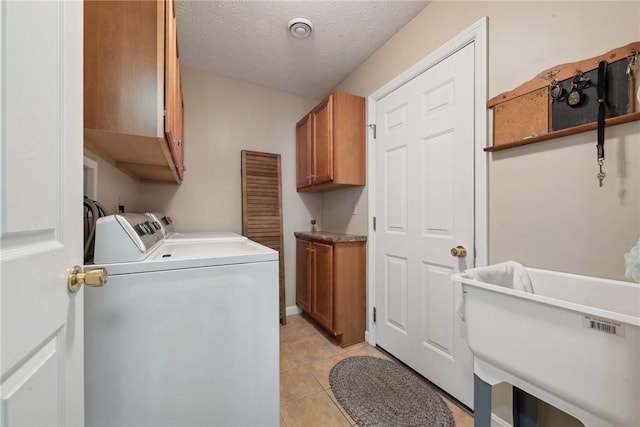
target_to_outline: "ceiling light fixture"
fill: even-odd
[[[311,21],[305,18],[298,17],[290,20],[288,24],[289,31],[295,38],[299,38],[303,39],[309,37],[313,30],[313,25]]]

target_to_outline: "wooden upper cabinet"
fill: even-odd
[[[334,91],[297,124],[296,142],[297,152],[297,191],[324,191],[349,186],[361,186],[365,184],[365,102],[364,98],[338,91]]]
[[[168,63],[178,68],[177,47],[175,40],[175,18],[172,30],[167,25],[167,17],[173,9],[173,5],[163,1],[107,1],[85,0],[84,5],[84,142],[86,147],[129,175],[141,181],[181,183],[181,177],[177,168],[177,159],[181,158],[166,138],[165,110],[169,121],[172,114],[182,116],[182,112],[175,113],[178,103],[167,97],[167,87],[179,85],[179,80],[170,84],[166,77],[165,50]],[[174,39],[173,46],[169,40]]]

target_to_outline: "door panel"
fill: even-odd
[[[312,166],[311,164],[312,142],[312,115],[308,115],[297,124],[296,129],[296,184],[297,188],[301,188],[309,186],[311,182],[310,178]]]
[[[407,145],[401,145],[390,150],[385,153],[385,187],[387,204],[386,207],[387,212],[386,231],[389,232],[406,234],[407,230],[408,212],[407,187],[408,183],[407,170]]]
[[[453,308],[451,302],[453,299],[453,288],[449,279],[453,269],[443,267],[436,265],[424,263],[423,268],[423,277],[422,288],[424,307],[421,308],[426,314],[425,318],[424,333],[422,340],[422,344],[441,351],[446,354],[451,354],[453,347],[452,333],[451,328]]]
[[[296,239],[296,304],[302,308],[305,312],[310,312],[310,303],[311,291],[310,287],[311,283],[310,278],[311,252],[311,243],[304,240]]]
[[[318,184],[331,181],[333,180],[333,95],[330,95],[324,103],[320,104],[312,113],[313,119],[313,173],[313,183]]]
[[[0,109],[2,116],[1,164],[2,188],[0,204],[3,208],[0,231],[1,253],[1,397],[2,425],[40,425],[79,426],[84,424],[83,372],[83,293],[69,294],[66,285],[67,270],[74,264],[82,264],[82,154],[83,10],[81,2],[0,2],[0,27],[2,42],[0,80]]]
[[[453,156],[453,136],[450,131],[442,135],[438,135],[425,141],[422,162],[422,168],[424,176],[423,188],[424,192],[422,198],[424,202],[423,210],[424,214],[423,221],[423,233],[443,236],[449,235],[453,227],[453,215],[454,211],[453,198],[453,178],[452,174],[454,161]]]
[[[381,125],[376,142],[376,214],[378,225],[376,236],[376,289],[378,316],[376,327],[376,343],[441,387],[468,406],[472,408],[473,378],[472,356],[464,335],[464,328],[455,312],[456,301],[461,297],[460,285],[449,280],[451,274],[473,266],[474,228],[474,98],[468,94],[474,94],[474,46],[468,45],[379,100],[376,105],[376,122]],[[451,257],[450,248],[463,244],[470,251],[466,259]]]
[[[24,365],[24,369],[35,371],[31,374],[20,376],[26,379],[25,383],[20,385],[7,381],[2,385],[12,390],[7,394],[11,397],[7,400],[2,410],[6,415],[6,424],[10,426],[29,426],[34,425],[51,426],[60,425],[61,414],[56,404],[60,399],[60,393],[57,386],[58,382],[60,359],[60,336],[56,335],[53,339],[48,342],[37,355],[31,357],[29,363]],[[35,412],[31,405],[35,401],[42,403]]]
[[[312,314],[315,319],[329,330],[333,330],[333,268],[333,245],[314,242],[312,245],[313,261],[313,277],[314,275],[313,285]]]
[[[408,306],[407,259],[387,255],[386,260],[386,267],[387,273],[384,288],[385,302],[386,300],[385,311],[386,315],[385,319],[389,326],[396,328],[399,331],[406,335],[407,331]]]

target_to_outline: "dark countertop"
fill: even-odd
[[[298,231],[294,233],[295,237],[310,239],[318,241],[322,241],[334,243],[338,243],[361,242],[367,240],[367,236],[338,233],[335,233],[323,231],[307,232],[302,231]]]

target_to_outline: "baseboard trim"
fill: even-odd
[[[375,344],[376,343],[372,342],[372,337],[368,330],[365,330],[365,342],[373,346],[375,346]]]
[[[286,307],[286,316],[288,316],[297,315],[302,313],[302,309],[301,309],[296,305],[292,306]]]
[[[491,415],[491,427],[513,427],[512,425],[500,417],[493,413]]]

